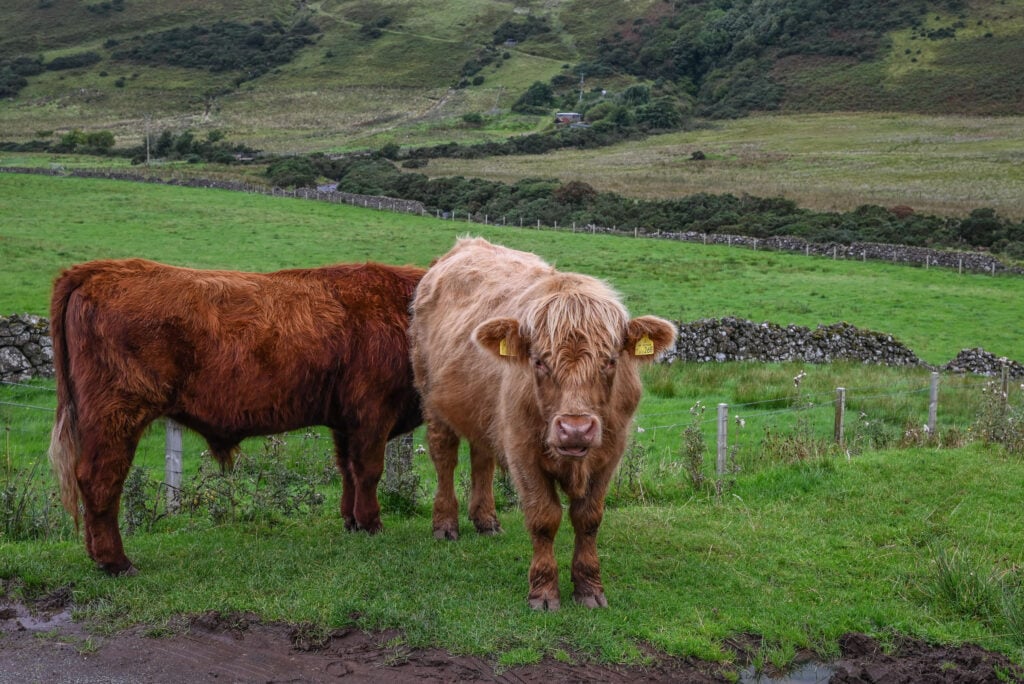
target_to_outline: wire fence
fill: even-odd
[[[848,456],[858,450],[903,445],[931,444],[953,446],[968,440],[972,407],[987,385],[998,385],[992,396],[1009,397],[1008,374],[1004,372],[1001,379],[967,376],[945,376],[951,380],[943,384],[940,373],[932,372],[929,382],[901,389],[882,386],[838,387],[831,391],[806,391],[799,389],[800,374],[794,381],[795,389],[787,394],[746,402],[698,401],[693,404],[676,399],[674,407],[641,411],[635,417],[636,441],[664,451],[668,460],[686,458],[682,446],[687,435],[700,435],[705,456],[714,455],[714,473],[718,479],[765,461],[799,457],[803,451],[837,449]],[[31,444],[30,449],[44,451],[56,403],[56,391],[51,381],[39,384],[4,381],[0,383],[0,424],[6,433],[8,461],[12,444]],[[165,483],[170,493],[179,490],[182,481],[183,429],[168,418],[164,423],[164,451]],[[939,430],[946,430],[945,440]]]

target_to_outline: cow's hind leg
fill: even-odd
[[[109,575],[134,575],[137,571],[125,554],[118,524],[118,517],[123,486],[133,459],[138,440],[137,434],[118,438],[100,434],[100,430],[89,430],[80,427],[82,437],[81,454],[76,466],[76,477],[82,500],[86,549],[90,557]]]
[[[380,516],[380,506],[377,497],[377,489],[384,467],[386,441],[377,434],[363,434],[358,431],[350,432],[347,438],[347,457],[339,457],[339,468],[344,460],[343,479],[342,514],[346,521],[346,528],[350,530],[361,530],[373,534],[381,531],[383,527]]]
[[[335,458],[337,467],[342,480],[342,494],[340,504],[340,513],[344,521],[346,530],[351,531],[358,529],[354,513],[356,489],[356,483],[350,468],[350,464],[348,441],[343,431],[336,430],[332,431],[335,444]]]
[[[476,444],[470,444],[471,460],[471,492],[469,506],[469,517],[480,534],[489,535],[501,533],[502,529],[497,517],[493,489],[493,483],[496,460],[495,456],[490,449]]]
[[[440,421],[428,419],[427,436],[430,456],[434,464],[438,481],[438,487],[434,502],[433,513],[433,529],[435,538],[440,539],[457,540],[459,535],[458,506],[454,484],[454,473],[458,458],[459,437],[448,425]]]

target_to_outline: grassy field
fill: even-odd
[[[623,292],[632,311],[683,320],[727,316],[810,326],[845,321],[859,327],[891,333],[930,363],[946,363],[962,349],[980,346],[1000,356],[1024,359],[1024,343],[1019,333],[1019,302],[1024,300],[1024,280],[873,263],[859,263],[661,241],[504,228],[361,210],[350,207],[216,191],[67,178],[50,178],[9,174],[0,176],[0,209],[6,218],[0,228],[0,256],[7,267],[0,273],[1,311],[46,314],[51,281],[66,265],[95,258],[143,256],[188,266],[264,271],[345,261],[374,260],[425,265],[449,248],[457,235],[473,232],[517,248],[532,249],[565,268],[601,275]]]
[[[994,395],[982,395],[983,379],[942,377],[938,439],[922,438],[928,372],[849,365],[678,364],[650,369],[637,421],[639,431],[611,490],[599,546],[611,610],[592,612],[566,606],[559,614],[533,614],[524,602],[530,545],[519,509],[506,505],[500,515],[506,534],[492,539],[468,533],[457,543],[439,544],[431,536],[429,504],[435,485],[426,458],[416,457],[416,502],[409,508],[385,498],[385,534],[373,538],[345,533],[336,509],[339,492],[322,430],[285,436],[286,447],[258,438],[244,443],[245,460],[282,459],[324,497],[295,516],[240,504],[224,507],[216,488],[246,485],[213,480],[199,439],[186,437],[186,477],[198,503],[181,515],[160,518],[163,437],[159,424],[146,436],[136,461],[144,476],[133,511],[142,512],[140,527],[125,543],[141,575],[113,581],[98,574],[52,501],[41,515],[44,538],[18,540],[0,534],[0,576],[17,596],[30,597],[73,583],[77,616],[106,631],[144,622],[154,637],[176,628],[175,616],[208,610],[252,611],[267,619],[303,623],[324,633],[339,626],[402,629],[400,648],[430,645],[491,657],[498,667],[536,661],[544,656],[642,662],[642,643],[676,654],[732,663],[725,639],[740,632],[764,635],[763,661],[786,665],[802,647],[833,657],[839,634],[861,630],[886,640],[904,633],[937,642],[975,642],[1024,663],[1024,607],[1020,587],[1024,461],[975,441],[972,431]],[[929,360],[943,362],[961,348],[980,345],[1015,358],[1024,357],[1017,325],[1023,280],[644,240],[469,225],[296,200],[143,184],[0,174],[1,311],[45,313],[51,279],[66,264],[99,257],[144,256],[182,265],[262,270],[363,259],[424,264],[469,232],[543,255],[564,267],[604,276],[625,294],[632,311],[681,318],[732,315],[812,325],[845,319],[856,325],[891,332]],[[54,400],[52,380],[0,388],[0,425],[5,426],[0,477],[5,492],[25,493],[34,468],[36,497],[52,490],[44,457]],[[732,403],[730,472],[714,487],[714,405]],[[830,446],[832,399],[836,386],[851,388],[847,448]],[[706,483],[694,487],[682,438],[692,425],[708,440],[698,467]],[[555,545],[567,594],[571,535],[564,528]],[[702,415],[689,412],[698,401],[709,409]]]
[[[1000,215],[1017,220],[1024,218],[1024,199],[1018,189],[1024,184],[1024,167],[1019,162],[1024,149],[1024,118],[943,117],[900,114],[810,114],[760,116],[719,123],[705,129],[655,136],[598,150],[569,150],[540,155],[463,160],[433,159],[424,171],[433,176],[459,175],[511,182],[527,177],[548,177],[584,181],[598,189],[647,199],[667,199],[697,193],[730,193],[767,197],[784,196],[804,207],[827,211],[847,211],[867,203],[884,206],[906,205],[921,213],[962,216],[979,207],[993,207]],[[703,151],[708,158],[697,162],[690,158],[694,151]]]

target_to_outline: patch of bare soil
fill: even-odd
[[[252,614],[211,612],[181,619],[168,636],[156,636],[143,627],[99,637],[71,620],[70,589],[58,590],[27,606],[0,599],[0,683],[153,684],[168,682],[387,682],[426,684],[438,682],[666,682],[695,683],[736,681],[718,664],[671,657],[651,651],[649,666],[598,665],[579,657],[574,664],[548,659],[536,664],[501,670],[494,661],[478,657],[452,654],[438,649],[411,649],[403,645],[400,632],[368,633],[349,628],[323,633],[304,625],[266,624]],[[738,674],[740,682],[834,682],[843,684],[940,682],[965,683],[1024,681],[1024,669],[1017,668],[1005,657],[974,646],[934,647],[908,638],[887,655],[875,640],[861,634],[846,634],[841,640],[842,659],[821,664],[805,653],[792,673],[754,673],[749,668]],[[740,636],[732,645],[740,662],[757,648],[757,636]]]

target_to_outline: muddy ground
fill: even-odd
[[[812,653],[801,654],[792,673],[755,673],[751,667],[729,671],[718,664],[648,652],[650,663],[643,666],[602,665],[578,657],[571,663],[547,659],[537,664],[501,669],[494,660],[474,656],[456,655],[437,649],[410,649],[402,645],[399,632],[369,633],[347,628],[323,635],[297,625],[263,623],[255,615],[210,613],[183,618],[159,636],[142,627],[100,637],[71,619],[71,590],[58,590],[28,605],[6,601],[0,592],[0,683],[151,684],[170,682],[264,683],[307,682],[387,682],[427,684],[443,682],[672,682],[687,683],[736,681],[770,683],[794,682],[873,683],[953,683],[1024,682],[1024,671],[1003,656],[972,645],[937,648],[909,638],[899,643],[894,653],[885,654],[877,641],[863,634],[847,634],[840,639],[841,660],[822,664]],[[730,642],[741,664],[760,646],[756,636],[743,635]]]

